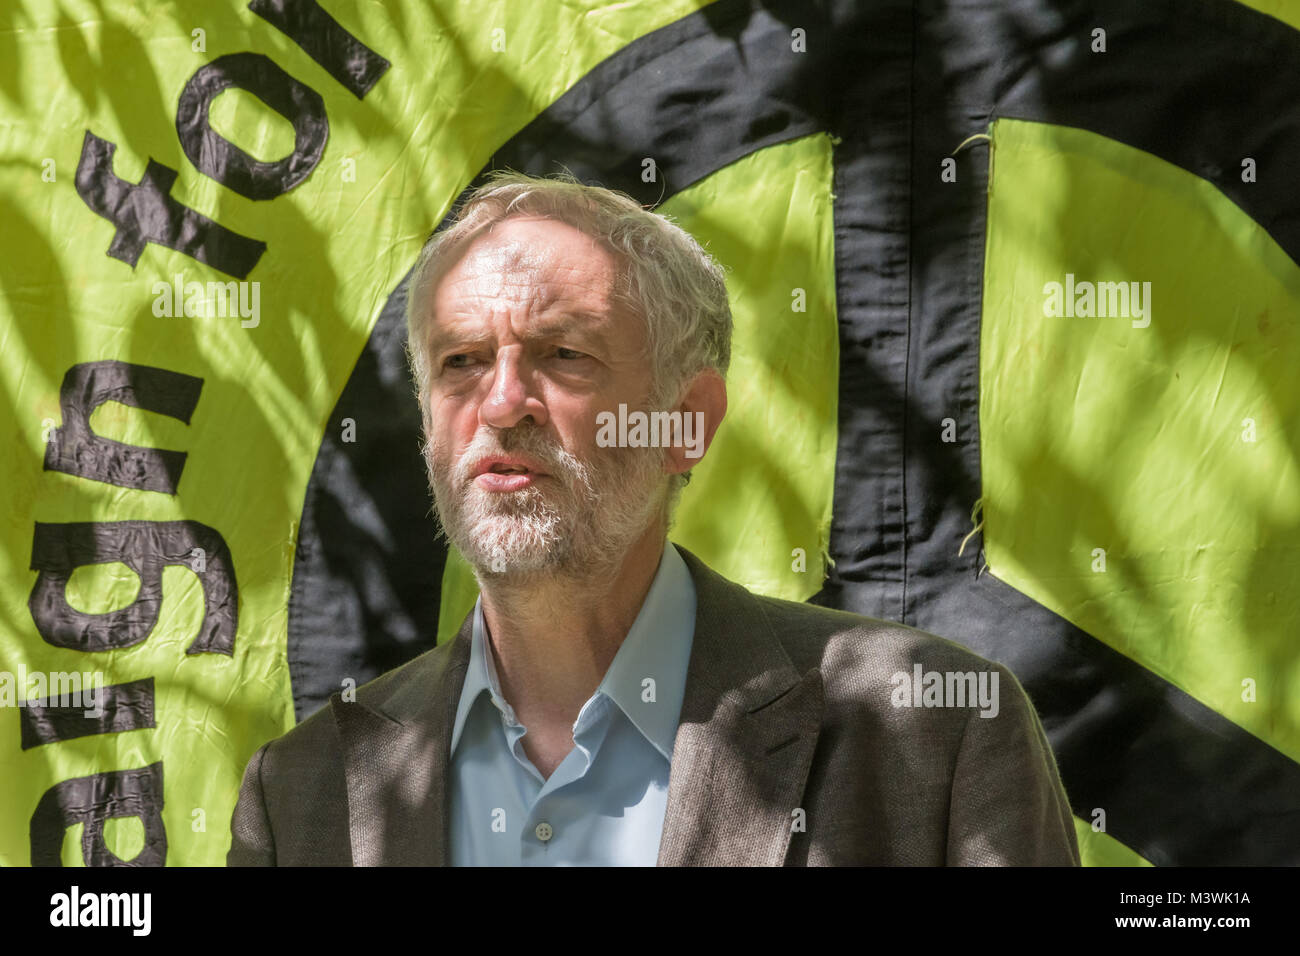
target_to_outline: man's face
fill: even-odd
[[[652,389],[643,323],[614,302],[620,264],[614,255],[573,227],[547,219],[511,218],[478,237],[436,284],[427,350],[429,365],[429,429],[425,453],[436,506],[448,537],[479,572],[516,577],[536,573],[581,574],[615,566],[660,511],[667,489],[662,448],[598,448],[595,438],[598,412],[644,407]]]

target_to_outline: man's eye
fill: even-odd
[[[572,349],[560,347],[557,350],[557,357],[562,359],[571,360],[585,357],[585,354]]]
[[[444,362],[444,366],[450,368],[462,368],[467,367],[472,360],[471,356],[467,354],[457,354],[448,357]]]

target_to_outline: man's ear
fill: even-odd
[[[727,397],[725,381],[715,369],[705,369],[694,377],[674,411],[682,412],[683,442],[672,442],[665,450],[665,471],[669,474],[681,474],[698,465],[707,451],[727,411]]]

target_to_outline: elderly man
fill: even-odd
[[[455,639],[341,698],[254,754],[247,769],[232,825],[231,864],[670,865],[895,864],[1078,864],[1072,817],[1043,730],[1023,690],[1008,671],[944,640],[904,626],[752,594],[666,539],[679,493],[726,414],[731,317],[721,270],[687,233],[623,195],[579,183],[504,173],[475,192],[452,225],[432,238],[412,275],[408,298],[409,350],[423,416],[431,488],[445,534],[473,567],[482,594]],[[618,444],[610,420],[639,412],[662,427]]]

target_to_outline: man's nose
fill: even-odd
[[[546,407],[534,390],[532,371],[527,364],[522,345],[510,345],[498,350],[488,387],[488,394],[480,405],[479,422],[501,429],[511,428],[527,417],[531,417],[535,425],[542,426],[546,421]]]

